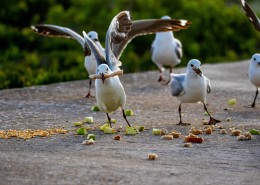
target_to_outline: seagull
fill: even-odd
[[[160,75],[158,81],[165,81],[167,80],[163,79],[162,72],[163,71],[165,70],[163,66],[168,66],[170,67],[169,74],[173,73],[172,72],[172,68],[180,63],[183,55],[181,41],[175,38],[174,39],[174,35],[172,31],[168,31],[170,32],[160,32],[156,33],[155,39],[152,44],[151,51],[152,60],[157,66],[159,70]],[[172,19],[168,16],[164,16],[160,19],[167,20]],[[169,80],[165,83],[168,84],[170,80],[170,78],[169,77]]]
[[[126,102],[126,95],[123,86],[120,81],[118,75],[112,75],[117,73],[118,69],[117,64],[121,62],[115,57],[112,50],[113,44],[112,39],[114,39],[118,36],[123,37],[124,33],[128,32],[130,27],[124,28],[120,33],[116,31],[118,18],[125,17],[130,20],[130,13],[126,11],[120,12],[117,16],[113,18],[111,22],[108,30],[106,35],[106,39],[105,56],[103,54],[100,50],[88,36],[83,30],[83,34],[85,41],[88,45],[91,53],[95,56],[97,67],[96,74],[91,76],[92,78],[96,78],[95,83],[97,104],[101,111],[105,112],[111,127],[112,127],[111,123],[111,119],[109,114],[115,111],[120,108],[121,108],[124,118],[128,125],[128,126],[132,127],[126,117],[124,109]]]
[[[204,109],[208,114],[210,118],[208,124],[213,125],[222,121],[220,121],[213,118],[208,111],[206,104],[206,95],[211,92],[210,80],[202,74],[201,69],[201,63],[198,59],[193,59],[188,62],[186,74],[171,74],[172,78],[171,83],[170,81],[171,89],[171,95],[176,97],[179,99],[180,103],[178,111],[179,111],[179,116],[180,120],[178,124],[179,125],[189,125],[187,124],[182,122],[181,113],[181,104],[184,103],[191,103],[202,102],[204,106]]]
[[[256,89],[256,92],[253,102],[250,107],[255,108],[255,104],[258,94],[258,89],[260,86],[260,54],[256,53],[258,54],[254,54],[251,59],[249,67],[248,74],[250,80],[253,85],[255,85]]]
[[[179,19],[153,19],[131,20],[131,16],[129,10],[124,12],[128,12],[129,16],[123,16],[119,13],[115,18],[115,22],[116,26],[111,31],[111,48],[114,57],[118,59],[116,63],[118,67],[121,66],[121,62],[119,60],[124,50],[128,44],[133,39],[138,36],[150,34],[154,34],[157,32],[175,31],[179,31],[183,29],[187,29],[191,25],[190,21]],[[78,42],[82,47],[84,51],[85,57],[85,66],[89,74],[90,75],[95,74],[96,68],[95,61],[95,57],[93,56],[93,52],[89,53],[90,51],[88,44],[81,35],[68,28],[55,25],[47,24],[38,24],[31,27],[34,31],[40,35],[57,37],[72,38],[78,41]],[[88,33],[89,38],[91,39],[101,52],[102,56],[105,57],[104,49],[103,48],[98,40],[98,35],[96,32],[92,31]],[[92,81],[90,78],[89,85],[89,89],[88,93],[85,97],[91,97],[90,92]]]
[[[86,45],[85,47],[85,42],[83,37],[74,31],[68,28],[50,24],[40,24],[38,25],[34,25],[30,28],[40,35],[52,37],[57,37],[72,38],[74,39],[80,44],[84,51],[84,64],[85,68],[89,75],[94,74],[95,74],[96,68],[96,63],[95,58],[92,53],[89,56],[88,50]],[[98,37],[98,33],[94,31],[89,31],[88,34],[89,38],[93,41],[98,48],[104,53],[104,49],[100,43]],[[91,93],[92,79],[89,80],[89,85],[88,92],[85,97],[87,98],[92,97]]]
[[[253,24],[256,30],[260,31],[260,21],[256,14],[251,8],[245,0],[240,0],[244,10],[246,13],[246,15],[251,23]]]

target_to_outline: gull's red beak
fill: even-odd
[[[202,75],[202,73],[200,69],[199,68],[197,69],[198,68],[193,68],[193,69],[196,73],[197,74],[201,77]]]

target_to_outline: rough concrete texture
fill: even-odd
[[[82,141],[86,139],[86,136],[75,136],[76,131],[73,122],[82,120],[86,116],[93,116],[95,122],[91,127],[96,127],[106,121],[106,115],[101,112],[94,112],[90,109],[96,102],[95,98],[88,99],[84,98],[88,82],[85,80],[25,88],[4,90],[0,91],[0,130],[14,129],[18,130],[29,129],[44,129],[60,127],[70,130],[68,134],[59,134],[48,137],[38,137],[27,140],[13,138],[6,140],[0,138],[0,185],[22,185],[39,184],[43,185],[98,184],[179,184],[183,185],[220,184],[238,184],[255,185],[260,184],[260,136],[254,136],[250,141],[237,141],[236,136],[222,135],[216,129],[212,135],[200,135],[206,140],[201,144],[193,144],[193,148],[185,148],[183,138],[168,140],[164,140],[159,136],[152,135],[152,128],[156,128],[180,131],[184,136],[189,134],[189,129],[193,126],[202,129],[201,118],[206,118],[202,104],[183,104],[183,121],[190,122],[191,126],[177,126],[178,121],[178,100],[170,95],[169,86],[162,85],[156,81],[158,76],[157,70],[143,73],[127,74],[120,77],[127,94],[127,100],[126,109],[134,110],[134,116],[128,118],[132,125],[136,124],[145,126],[148,130],[134,136],[128,136],[121,132],[122,140],[118,141],[113,140],[114,135],[104,134],[96,129],[88,132],[96,134],[97,138],[95,145],[81,145]],[[216,118],[221,120],[224,127],[228,130],[231,125],[245,132],[253,128],[260,129],[260,97],[258,97],[256,108],[247,108],[243,106],[251,104],[255,93],[255,87],[248,81],[247,72],[249,61],[202,66],[203,72],[212,82],[212,93],[207,96],[208,108]],[[110,116],[118,121],[114,128],[127,127],[120,110]],[[148,153],[156,153],[159,157],[153,161],[147,159]],[[228,106],[227,101],[233,98],[237,100],[236,106]],[[175,73],[184,72],[185,68],[174,69]],[[225,120],[231,118],[230,123]]]

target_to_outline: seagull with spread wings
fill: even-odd
[[[114,57],[115,57],[119,60],[123,51],[129,42],[136,37],[141,35],[154,34],[157,32],[176,31],[182,30],[183,29],[187,29],[190,25],[192,23],[186,20],[172,19],[167,20],[161,19],[152,19],[134,20],[136,21],[131,20],[131,16],[129,12],[129,17],[122,16],[119,14],[115,18],[115,23],[116,25],[114,29],[118,32],[115,35],[115,31],[112,31],[111,40],[112,45],[111,49],[113,53]],[[87,72],[88,70],[89,75],[94,74],[97,66],[95,64],[95,58],[93,55],[93,53],[89,54],[88,46],[88,42],[85,42],[83,37],[74,31],[68,28],[54,25],[46,24],[39,24],[31,26],[34,31],[40,35],[47,36],[59,37],[70,38],[77,40],[82,47],[84,51],[85,57],[85,65]],[[98,40],[98,33],[92,31],[88,33],[89,37],[100,50],[104,50]],[[87,93],[86,98],[91,96],[90,92],[92,81],[90,78],[88,94]],[[119,66],[122,64],[118,61],[117,65]],[[124,30],[128,30],[128,32],[124,32]],[[103,51],[103,56],[105,55]]]

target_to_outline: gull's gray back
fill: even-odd
[[[186,74],[177,74],[179,75],[174,75],[172,76],[172,80],[170,86],[171,84],[171,92],[172,96],[178,96],[184,93],[184,90],[183,83],[185,80],[185,78]]]

